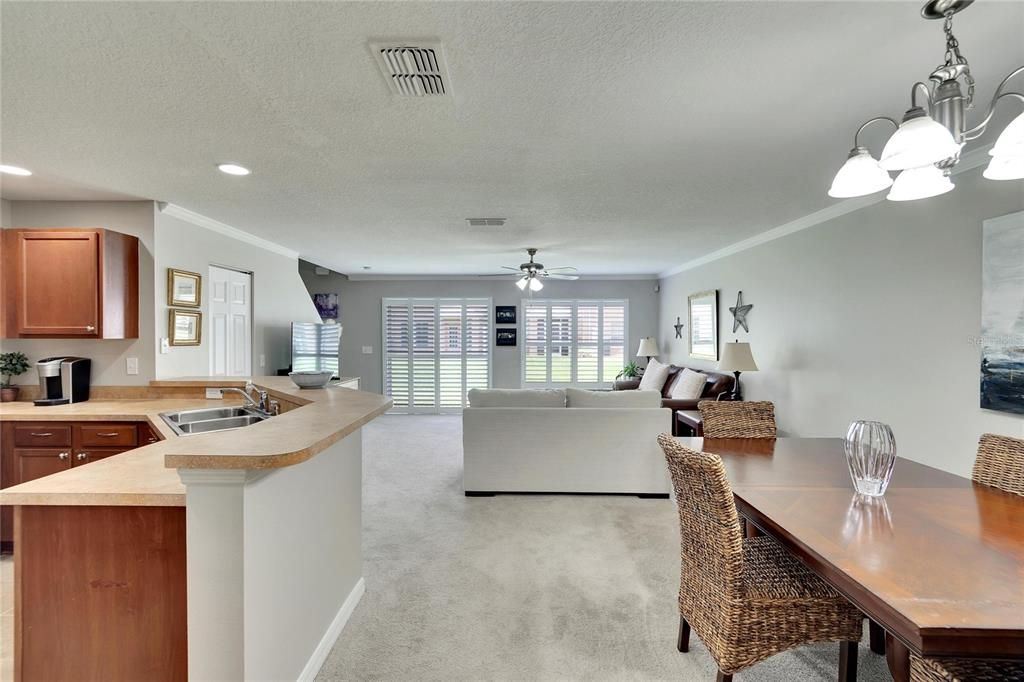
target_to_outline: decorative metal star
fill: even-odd
[[[730,307],[729,310],[732,314],[734,318],[733,330],[734,334],[741,325],[745,331],[749,333],[749,329],[747,319],[747,315],[754,305],[750,304],[742,304],[742,290],[737,293],[737,301],[735,307]]]
[[[683,338],[682,335],[682,330],[685,324],[681,323],[681,318],[677,316],[677,320],[675,326],[674,324],[675,334],[676,334],[675,338],[679,339]]]

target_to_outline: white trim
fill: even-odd
[[[349,274],[345,277],[350,281],[449,281],[470,280],[479,282],[496,279],[479,275],[435,274]],[[644,274],[580,275],[578,281],[611,280],[658,280],[661,275],[654,273],[652,274]],[[513,285],[515,274],[510,272],[507,282]],[[552,282],[566,280],[551,280]]]
[[[352,614],[365,592],[365,580],[361,577],[345,600],[296,680],[303,682],[314,680]]]
[[[299,253],[268,240],[256,236],[229,225],[177,205],[165,202],[157,202],[158,209],[162,213],[235,239],[293,259],[298,259]]]
[[[884,201],[886,196],[883,191],[871,195],[844,200],[820,210],[735,243],[662,272],[659,277],[666,278],[750,249],[760,245],[815,226],[823,224],[834,219],[861,209]],[[983,165],[991,158],[988,154],[991,144],[963,155],[951,174],[956,175]]]

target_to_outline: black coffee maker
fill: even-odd
[[[57,405],[87,401],[89,397],[89,391],[91,367],[91,360],[87,358],[60,356],[40,359],[36,364],[40,385],[40,398],[33,402],[38,406]]]

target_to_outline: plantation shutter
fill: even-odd
[[[611,383],[624,365],[628,306],[625,300],[603,301],[578,300],[564,301],[524,300],[523,305],[523,338],[522,379],[524,386],[555,386],[576,385],[597,387]]]
[[[434,413],[459,410],[467,404],[466,395],[469,388],[486,388],[490,386],[491,304],[489,299],[384,299],[382,316],[385,351],[384,366],[385,392],[393,400],[393,412]]]

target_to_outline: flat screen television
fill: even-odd
[[[343,326],[337,324],[293,322],[291,338],[291,361],[292,371],[307,371],[311,372],[330,371],[334,377],[340,376],[340,340]]]

